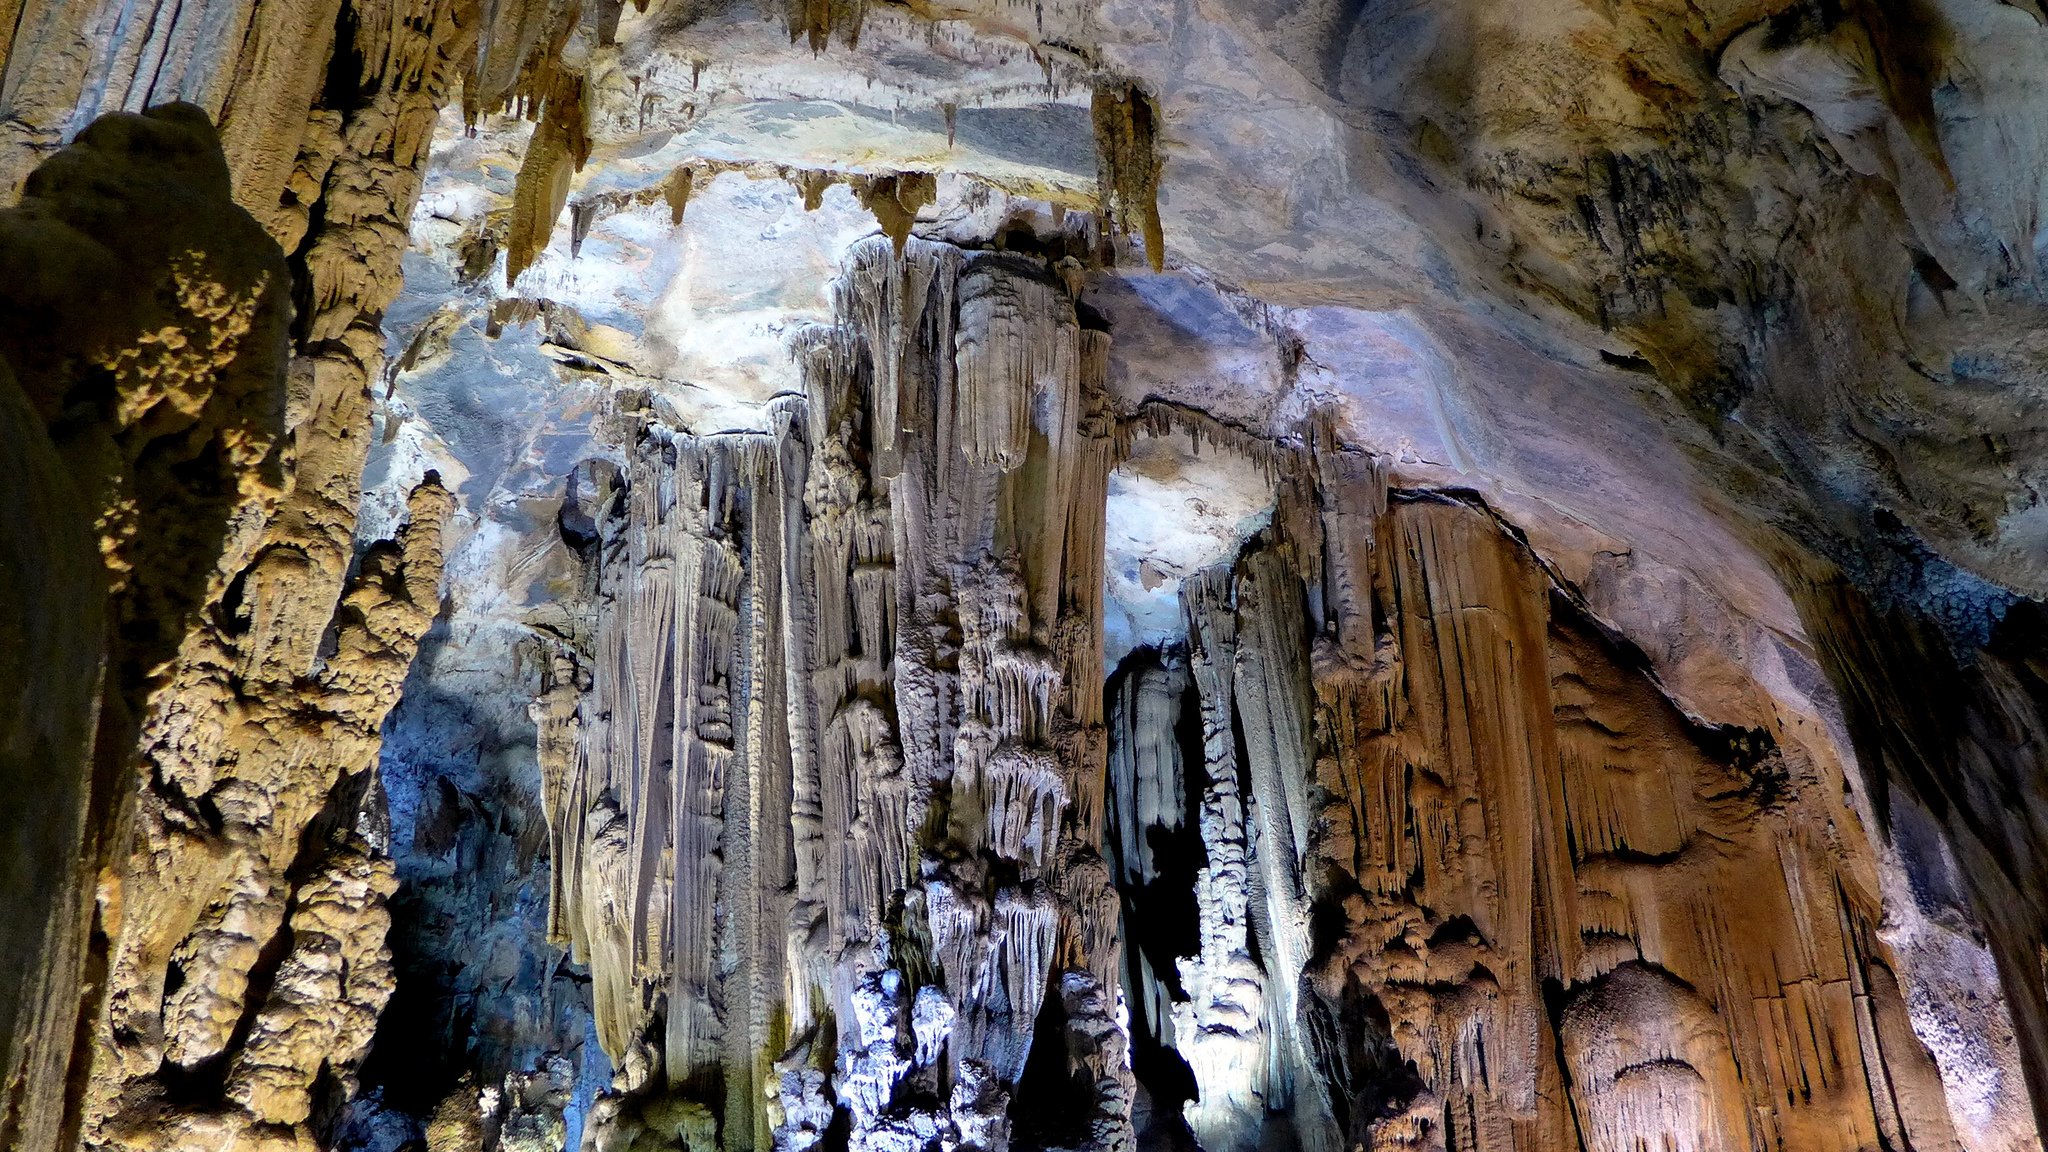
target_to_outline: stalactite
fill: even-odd
[[[687,206],[692,192],[694,177],[693,169],[687,166],[680,166],[673,171],[663,186],[663,197],[669,208],[672,227],[682,225]]]
[[[1159,138],[1159,112],[1151,98],[1134,84],[1098,80],[1091,101],[1098,166],[1098,193],[1102,218],[1124,233],[1136,233],[1143,241],[1146,257],[1154,272],[1163,270],[1164,240],[1156,201],[1162,160]]]
[[[590,149],[584,102],[585,81],[581,75],[560,71],[541,100],[541,111],[516,179],[511,218],[506,243],[506,284],[511,286],[548,243],[556,223],[568,200],[571,178],[587,161]]]
[[[534,706],[552,765],[572,732],[579,742],[551,819],[558,850],[557,916],[592,967],[602,1042],[624,1066],[644,1049],[662,1077],[637,1089],[695,1100],[719,1113],[728,1146],[814,1146],[827,1100],[848,1112],[852,1147],[881,1149],[944,1138],[1002,1152],[1008,1109],[1036,1045],[1062,1050],[1089,1086],[1099,1147],[1126,1146],[1131,1086],[1118,1002],[1121,971],[1113,881],[1098,857],[1104,808],[1100,622],[1102,509],[1116,433],[1104,399],[1105,341],[1083,332],[1064,284],[1029,262],[894,236],[858,246],[835,293],[838,321],[796,337],[808,396],[780,407],[772,435],[698,438],[647,421],[599,532],[593,641],[588,688],[570,719],[558,688]],[[1066,1031],[1039,1035],[1047,997],[1066,1010]],[[837,1031],[830,1064],[813,1055]]]
[[[1113,798],[1109,824],[1117,846],[1121,885],[1134,886],[1150,882],[1159,872],[1147,834],[1149,830],[1178,831],[1186,818],[1184,771],[1177,735],[1181,699],[1187,688],[1186,659],[1175,652],[1141,668],[1121,682],[1112,716],[1116,734],[1109,747],[1109,790]]]
[[[1953,648],[1934,620],[1951,589],[1874,605],[1826,566],[1776,557],[1845,710],[1871,788],[1852,811],[1840,765],[1811,760],[1792,719],[1734,733],[1686,717],[1526,542],[1467,498],[1388,491],[1385,462],[1338,444],[1332,417],[1280,442],[1156,401],[1119,420],[1080,262],[960,250],[911,235],[935,178],[703,160],[648,186],[567,201],[600,94],[619,60],[620,1],[440,0],[0,0],[0,188],[55,154],[22,209],[47,214],[66,159],[114,142],[187,160],[176,97],[220,122],[226,167],[115,202],[128,214],[54,221],[98,244],[0,238],[9,268],[0,465],[40,499],[0,525],[0,543],[34,610],[6,616],[7,774],[30,796],[60,767],[59,795],[12,826],[82,848],[9,884],[59,909],[31,944],[12,944],[0,1144],[45,1152],[70,1128],[87,1147],[303,1147],[350,1081],[391,982],[374,781],[379,731],[436,605],[449,496],[428,474],[398,542],[355,538],[372,394],[429,140],[458,83],[469,121],[508,106],[539,121],[513,197],[465,237],[465,281],[530,269],[568,206],[574,255],[609,211],[663,202],[679,226],[694,182],[728,170],[793,180],[811,209],[844,182],[888,238],[855,249],[825,325],[795,338],[806,389],[770,404],[768,433],[702,437],[636,413],[588,573],[592,634],[560,637],[534,716],[553,875],[551,927],[588,965],[619,1087],[596,1124],[625,1144],[1002,1148],[1063,1106],[1094,1148],[1128,1145],[1136,1046],[1183,1054],[1199,1092],[1186,1115],[1202,1144],[1513,1149],[1950,1149],[1960,1138],[1894,969],[1905,972],[1859,814],[1936,842],[2003,982],[2038,1107],[2048,1116],[2048,908],[2039,889],[2044,627],[2033,602],[1995,590],[1985,639]],[[1535,287],[1628,339],[1573,368],[1655,371],[1727,433],[1772,436],[1772,389],[1805,378],[1782,336],[1896,296],[1962,326],[1996,319],[2030,269],[2027,211],[1970,213],[1978,188],[2032,185],[1968,160],[1973,123],[2025,142],[2026,116],[1974,115],[2002,72],[1946,42],[1999,42],[2038,5],[1948,6],[1900,60],[1904,16],[1835,13],[1712,30],[1749,142],[1817,125],[1834,153],[1811,180],[1775,145],[1732,165],[1773,204],[1826,204],[1850,182],[1890,189],[1856,227],[1910,233],[1879,281],[1845,265],[1760,288],[1717,267],[1774,267],[1672,148],[1719,152],[1728,126],[1609,117],[1641,138],[1577,165],[1475,150],[1421,108],[1298,69],[1317,94],[1294,124],[1421,123],[1416,152],[1342,154],[1298,209],[1310,245],[1326,191],[1393,174],[1431,196],[1480,191],[1475,243],[1390,247],[1429,255],[1432,339],[1499,286]],[[1188,634],[1099,698],[1107,472],[1142,433],[1255,460],[1280,492],[1270,529],[1183,589]],[[1922,491],[1873,522],[2026,588],[2026,497],[1881,443],[1762,518],[1800,533],[1870,470]],[[1167,108],[1129,81],[1101,81],[1092,100],[1101,216],[1165,263],[1158,200]],[[426,1136],[434,1148],[557,1144],[555,1075],[453,1092]],[[1100,44],[1060,5],[967,19],[1021,22],[1057,101],[1056,53],[1158,71],[1183,58],[1107,12]],[[2025,473],[2031,408],[1958,438],[1877,387],[1895,424]],[[784,17],[817,54],[860,35],[865,0],[791,0]],[[1185,940],[1139,928],[1138,892],[1186,877]],[[1895,358],[1959,396],[2006,350],[1922,359]],[[244,262],[244,235],[189,237],[156,210],[187,204],[284,249]],[[1299,53],[1294,21],[1174,39]],[[1318,281],[1307,294],[1338,311],[1380,307],[1386,283]],[[59,251],[98,285],[54,303],[31,301]],[[1521,75],[1465,51],[1481,118]],[[1799,207],[1774,242],[1822,258],[1836,241]],[[1205,248],[1247,268],[1226,205],[1196,189],[1188,205],[1222,211]],[[1741,312],[1773,321],[1732,359],[1707,330]],[[489,325],[562,316],[543,300],[494,302]],[[1283,383],[1307,380],[1307,335],[1278,338]],[[2021,1093],[2010,1083],[1976,1140],[2008,1137]],[[1634,65],[1614,93],[1686,94]],[[1627,20],[1617,56],[1647,61],[1658,39]],[[1462,371],[1481,342],[1470,330],[1437,342]],[[1254,255],[1284,277],[1292,233]],[[1256,67],[1235,95],[1274,94]],[[1984,315],[1949,317],[1959,287]]]
[[[855,177],[850,182],[857,198],[874,215],[884,234],[891,239],[900,258],[918,210],[936,199],[937,189],[935,177],[930,173],[913,173],[906,172],[887,176]]]

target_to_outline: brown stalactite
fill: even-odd
[[[856,197],[874,215],[884,234],[890,238],[897,253],[901,254],[919,209],[933,202],[937,195],[936,181],[930,173],[900,173],[895,175],[876,177],[856,177],[851,182]]]
[[[693,186],[694,172],[689,166],[683,166],[674,170],[663,186],[663,197],[669,208],[671,225],[678,226],[682,224]]]
[[[568,201],[571,177],[588,160],[590,145],[585,121],[583,76],[561,71],[542,100],[538,122],[517,178],[506,248],[506,282],[509,287],[547,245],[554,227]]]
[[[1135,233],[1143,241],[1146,257],[1154,272],[1163,271],[1164,241],[1157,205],[1158,186],[1163,156],[1159,139],[1159,111],[1149,96],[1132,83],[1099,82],[1094,89],[1091,105],[1098,165],[1098,194],[1102,218],[1124,233]]]
[[[791,43],[803,39],[814,53],[825,51],[836,32],[848,50],[857,47],[869,0],[783,0],[783,11]]]

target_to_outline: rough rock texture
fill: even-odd
[[[1062,0],[1046,4],[563,0],[0,0],[0,184],[24,199],[0,228],[5,471],[26,489],[0,526],[11,584],[0,676],[16,892],[49,894],[0,941],[29,977],[1,1005],[12,1143],[223,1147],[1067,1146],[2037,1148],[2048,1085],[2041,307],[2048,13],[2025,2]]]
[[[155,706],[182,636],[220,595],[222,573],[247,562],[250,535],[279,495],[276,459],[284,402],[285,270],[278,248],[229,199],[228,172],[210,125],[189,106],[99,122],[32,175],[20,204],[0,215],[0,251],[15,274],[0,292],[10,322],[0,334],[15,512],[9,524],[8,580],[22,611],[8,619],[8,772],[24,802],[9,815],[9,870],[20,903],[9,912],[5,951],[22,978],[6,1005],[6,1094],[0,1134],[11,1146],[50,1147],[63,1133],[81,1000],[96,994],[102,958],[87,936],[102,868],[119,854],[134,777],[138,719]]]
[[[315,1097],[344,1091],[392,988],[383,942],[392,870],[355,826],[382,725],[437,602],[446,494],[431,477],[416,491],[401,539],[356,553],[354,531],[381,311],[398,287],[377,265],[395,265],[434,110],[453,80],[463,24],[450,13],[376,11],[350,25],[351,67],[328,68],[331,39],[306,38],[302,22],[331,35],[337,13],[267,13],[246,42],[222,39],[227,11],[165,7],[144,28],[184,32],[136,57],[128,9],[108,41],[81,21],[115,16],[87,5],[31,5],[12,26],[7,58],[8,127],[34,144],[69,134],[50,113],[77,92],[75,131],[106,101],[136,108],[193,85],[215,110],[231,91],[286,133],[257,143],[226,116],[227,163],[201,111],[183,106],[100,120],[26,182],[20,217],[45,231],[15,234],[10,265],[35,273],[10,284],[10,351],[94,503],[116,625],[88,838],[77,862],[98,892],[83,989],[50,995],[30,1054],[38,1086],[19,1089],[17,1146],[307,1147]],[[231,184],[275,240],[228,199]],[[102,47],[87,75],[64,70]],[[8,165],[36,150],[7,148]]]

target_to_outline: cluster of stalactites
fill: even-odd
[[[937,200],[937,175],[930,171],[867,173],[700,159],[679,166],[660,184],[636,191],[599,193],[570,204],[571,181],[591,155],[589,98],[584,73],[563,61],[563,51],[578,23],[580,5],[558,3],[496,5],[482,26],[474,65],[464,77],[464,118],[472,127],[482,113],[510,109],[537,122],[517,174],[511,211],[492,241],[506,252],[506,285],[511,286],[546,248],[565,209],[571,210],[572,256],[597,220],[623,207],[661,200],[669,206],[672,224],[680,226],[694,186],[723,170],[787,180],[801,192],[807,210],[819,208],[825,189],[837,182],[848,186],[901,254],[920,210]],[[1097,208],[1105,227],[1139,237],[1155,272],[1163,267],[1164,244],[1156,200],[1162,159],[1156,105],[1146,93],[1130,82],[1103,80],[1096,84],[1092,101],[1093,138],[1098,160]],[[807,35],[814,50],[821,50],[836,29],[851,47],[857,40],[865,0],[787,0],[791,39]],[[599,42],[608,43],[619,5],[610,2],[581,15]],[[943,107],[951,136],[955,105]],[[1066,205],[1053,206],[1057,218]]]
[[[1128,967],[1143,1040],[1179,1054],[1196,1083],[1185,1120],[1204,1149],[1251,1149],[1277,1110],[1307,1147],[1664,1149],[1955,1147],[1938,1075],[1908,1023],[1867,882],[1872,862],[1833,770],[1759,733],[1734,752],[1692,723],[1588,620],[1524,545],[1481,507],[1434,496],[1390,500],[1379,467],[1311,427],[1277,462],[1281,500],[1272,525],[1230,561],[1182,582],[1186,646],[1134,655],[1112,687],[1110,853],[1126,886],[1151,884],[1165,866],[1192,873],[1194,932],[1164,931],[1155,912],[1125,901],[1134,944]],[[1201,848],[1176,862],[1154,854],[1191,826]],[[1181,735],[1183,707],[1199,708],[1201,740]],[[1173,432],[1184,422],[1163,411],[1142,431]]]
[[[572,256],[598,217],[625,205],[665,200],[674,225],[680,225],[694,184],[711,174],[732,170],[787,179],[801,191],[806,209],[816,210],[831,183],[846,183],[901,254],[920,210],[937,200],[936,174],[930,171],[866,173],[699,159],[677,167],[661,184],[637,191],[600,193],[570,205],[571,179],[591,157],[589,96],[581,67],[564,62],[564,50],[581,22],[595,43],[611,43],[621,4],[610,0],[589,8],[562,0],[542,3],[492,5],[481,23],[474,63],[464,75],[463,112],[471,128],[482,113],[510,109],[537,122],[516,177],[513,204],[500,238],[506,254],[506,285],[510,287],[548,245],[564,209],[571,209]],[[1163,269],[1164,245],[1157,200],[1162,158],[1158,106],[1140,87],[1126,80],[1100,79],[1093,88],[1091,121],[1098,163],[1097,208],[1105,229],[1139,237],[1154,272]],[[866,0],[785,0],[791,40],[807,37],[814,51],[821,51],[836,31],[850,48],[857,42]],[[943,105],[950,145],[956,105]],[[1056,218],[1066,205],[1054,205]]]
[[[1128,1143],[1131,1090],[1122,1034],[1115,888],[1099,852],[1103,804],[1101,604],[1104,506],[1117,437],[1105,394],[1107,335],[1082,328],[1065,284],[1041,263],[919,241],[879,239],[856,247],[835,293],[836,323],[800,332],[793,345],[808,394],[778,402],[770,433],[697,438],[644,419],[606,506],[593,552],[595,637],[587,651],[564,650],[551,694],[536,704],[556,877],[554,923],[592,969],[601,1041],[620,1069],[621,1091],[678,1095],[718,1112],[727,1146],[809,1148],[842,1112],[857,1149],[945,1143],[995,1152],[1008,1145],[1011,1099],[1035,1045],[1062,1047],[1085,1098],[1052,1102],[1047,1114],[1075,1115],[1073,1140],[1107,1149]],[[1040,1035],[1041,1009],[1056,1000],[1065,1026]]]
[[[483,216],[464,238],[466,275],[480,277],[501,248],[506,254],[505,283],[509,289],[549,244],[564,210],[568,211],[571,259],[579,258],[584,241],[599,222],[621,212],[661,204],[668,209],[671,227],[681,227],[692,195],[710,180],[725,173],[786,182],[798,192],[807,211],[820,209],[826,191],[835,184],[846,185],[901,254],[921,210],[937,201],[937,174],[924,170],[868,174],[841,172],[756,161],[693,159],[674,168],[661,181],[638,189],[593,191],[571,198],[572,177],[590,159],[584,79],[566,71],[539,107],[538,123],[524,155],[510,213]]]

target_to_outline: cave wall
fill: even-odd
[[[6,39],[7,182],[22,189],[19,216],[80,229],[102,252],[50,232],[17,232],[9,265],[29,273],[10,288],[9,359],[36,371],[33,394],[84,465],[75,478],[95,503],[114,619],[97,757],[70,774],[94,785],[72,886],[53,893],[62,914],[73,991],[49,990],[36,1033],[10,1037],[29,1046],[31,1078],[11,1078],[10,1146],[306,1147],[314,1114],[343,1095],[391,990],[383,905],[394,885],[390,864],[357,826],[382,724],[438,601],[446,492],[431,475],[413,492],[397,538],[357,551],[355,529],[383,309],[397,292],[396,266],[431,127],[476,34],[476,15],[453,8],[280,6],[111,7],[44,3],[9,9]],[[180,96],[198,101],[93,122],[98,112],[158,105]],[[140,176],[118,168],[125,150]]]
[[[1471,1088],[1459,1063],[1375,1012],[1405,994],[1372,930],[1358,928],[1339,982],[1316,868],[1324,778],[1355,740],[1401,748],[1485,810],[1499,782],[1460,761],[1455,707],[1403,690],[1382,716],[1334,664],[1292,649],[1342,614],[1288,566],[1349,551],[1347,608],[1407,619],[1357,544],[1416,514],[1296,460],[1293,497],[1352,519],[1305,544],[1286,522],[1236,570],[1192,582],[1182,697],[1243,766],[1242,793],[1285,800],[1208,844],[1233,799],[1182,767],[1180,829],[1207,854],[1242,853],[1245,921],[1200,937],[1198,1034],[1215,1050],[1185,1056],[1224,1141],[1281,1108],[1299,1138],[1416,1100],[1466,1109],[1443,1131],[1557,1133],[1552,1074],[1586,1091],[1633,1068],[1572,1065],[1577,1041],[1638,1043],[1618,1021],[1639,1011],[1688,1022],[1654,1042],[1689,1048],[1610,1100],[1570,1097],[1587,1147],[1694,1097],[1722,1102],[1721,1033],[1743,1088],[1799,1082],[1798,1100],[1710,1131],[1763,1139],[1942,1142],[1918,1042],[1934,1048],[1959,1142],[1997,1148],[2030,1139],[2017,1113],[2048,1097],[2048,994],[2041,987],[2039,377],[2033,296],[2041,183],[2033,5],[717,7],[326,0],[324,3],[0,3],[0,170],[13,208],[8,360],[23,485],[50,499],[10,512],[16,571],[72,572],[9,621],[69,672],[9,722],[10,772],[67,766],[20,825],[47,837],[17,862],[60,912],[5,945],[38,974],[9,1011],[7,1122],[24,1145],[305,1143],[329,1125],[390,989],[383,912],[398,864],[378,838],[380,791],[365,774],[439,599],[439,539],[456,502],[420,468],[370,498],[400,545],[358,531],[387,319],[437,131],[445,139],[511,105],[518,161],[464,244],[484,274],[518,279],[492,327],[543,318],[556,360],[609,374],[643,346],[594,343],[548,295],[611,213],[681,216],[692,189],[737,174],[799,184],[808,207],[851,196],[930,283],[879,270],[878,242],[814,343],[800,343],[804,398],[679,410],[646,402],[702,477],[686,484],[734,502],[684,535],[718,540],[672,622],[627,625],[603,606],[643,577],[638,564],[594,571],[584,622],[544,622],[564,650],[464,682],[491,707],[435,710],[431,687],[404,724],[524,737],[500,696],[545,688],[540,756],[486,773],[495,806],[546,805],[556,932],[589,958],[620,1087],[677,1090],[609,1123],[674,1131],[743,1112],[755,1134],[818,1128],[820,1094],[857,1082],[873,1106],[858,1114],[1000,1140],[997,1104],[1042,1088],[1026,1048],[1042,1016],[1103,1109],[1095,1139],[1123,1140],[1115,989],[1126,984],[1152,1029],[1142,1061],[1163,1061],[1175,1007],[1163,958],[1118,958],[1113,873],[1143,883],[1128,817],[1098,855],[1098,769],[1120,751],[1090,687],[1101,678],[1097,471],[1130,450],[1130,426],[1080,433],[1034,404],[1129,418],[1154,387],[1264,436],[1386,450],[1376,467],[1419,485],[1474,484],[1568,574],[1486,610],[1521,628],[1515,650],[1578,669],[1551,673],[1561,700],[1589,679],[1660,749],[1698,743],[1594,626],[1621,622],[1685,709],[1763,727],[1790,792],[1719,794],[1716,774],[1750,772],[1755,749],[1515,771],[1552,788],[1609,794],[1613,774],[1674,784],[1655,862],[1576,848],[1577,818],[1535,806],[1480,823],[1498,844],[1437,852],[1447,869],[1497,870],[1527,849],[1543,895],[1422,885],[1427,909],[1459,903],[1485,948],[1501,950],[1492,1030],[1534,1050],[1535,1087]],[[1631,923],[1571,943],[1574,894],[1618,868],[1646,908],[1672,900],[1637,872],[1756,887],[1761,821],[1799,850],[1782,909],[1804,950],[1773,958],[1830,1038],[1779,1067],[1759,1011],[1698,973],[1742,960]],[[641,868],[624,890],[631,945],[606,944],[569,874],[609,840],[575,814],[619,774],[682,779],[680,801],[614,798]],[[1746,679],[1771,643],[1812,651],[1847,720],[1833,756]],[[846,601],[811,613],[768,577],[805,547],[803,517],[850,516]],[[1662,589],[1683,585],[1756,625],[1735,670],[1695,661]],[[1488,687],[1485,720],[1565,747],[1617,723]],[[759,806],[818,771],[816,858],[755,840]],[[1059,240],[1026,256],[944,255],[913,224],[975,247],[1016,223],[1008,198],[1038,197]],[[1103,326],[1221,310],[1154,334],[1166,364],[1099,366]],[[586,743],[629,723],[679,724],[665,760]],[[866,1012],[873,1036],[815,1048],[787,1068],[761,1053]],[[916,1049],[917,991],[944,972],[945,1056]],[[604,666],[597,638],[621,651],[703,643],[668,674]],[[801,684],[816,631],[845,627],[844,684]],[[513,819],[469,857],[510,876],[538,845]],[[1356,860],[1334,867],[1397,921],[1408,883]],[[699,698],[646,713],[623,684],[666,675]],[[478,1062],[483,1077],[541,1068],[532,1034]],[[1212,332],[1242,327],[1247,390],[1216,366]],[[809,483],[831,471],[807,459],[845,449],[849,512]],[[477,882],[457,919],[533,917]],[[957,390],[972,413],[929,412],[903,373]],[[1387,623],[1398,668],[1439,642]],[[1249,163],[1245,140],[1288,139],[1289,164]],[[977,676],[1040,687],[973,706]],[[1410,358],[1422,388],[1385,386],[1380,361]],[[900,1074],[933,1098],[882,1117]],[[1819,1098],[1855,1117],[1842,1132],[1805,1121]],[[762,906],[737,916],[715,894],[739,884]],[[726,442],[724,412],[773,416]],[[2002,995],[1959,975],[1988,955]],[[426,778],[463,778],[429,741]],[[1308,1026],[1319,996],[1345,1045]],[[839,172],[857,140],[880,169]],[[958,1099],[937,1090],[971,1068],[979,1086]],[[1172,781],[1152,781],[1148,811],[1164,818]],[[719,1031],[735,985],[745,1034]],[[608,448],[630,477],[638,432]]]
[[[629,465],[579,470],[589,601],[536,709],[553,849],[555,926],[591,968],[600,1039],[620,1070],[595,1137],[744,1147],[949,1141],[984,1149],[1194,1140],[1202,1147],[1628,1148],[2019,1148],[2023,1132],[1977,1121],[1959,1135],[1942,1070],[1916,1031],[1884,922],[1883,869],[1831,748],[1789,718],[1748,729],[1692,720],[1667,697],[1643,654],[1606,628],[1513,529],[1468,496],[1390,492],[1383,460],[1340,447],[1319,424],[1278,445],[1168,406],[1122,421],[1086,396],[1109,336],[1075,327],[1065,289],[1012,258],[913,241],[899,265],[882,238],[857,248],[836,289],[837,319],[800,343],[808,393],[778,401],[772,430],[695,438],[663,422],[658,401],[628,400]],[[1098,554],[1109,468],[1141,439],[1165,436],[1254,460],[1280,492],[1273,520],[1234,557],[1181,583],[1185,641],[1128,655],[1103,697],[1066,695],[1071,659],[1101,675],[1099,569],[1063,584],[1068,557]]]

